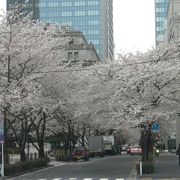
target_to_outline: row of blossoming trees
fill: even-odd
[[[71,150],[71,146],[75,145],[77,139],[83,146],[86,142],[86,137],[93,134],[97,135],[112,129],[117,131],[126,128],[133,128],[148,120],[151,121],[158,120],[162,125],[168,124],[172,119],[168,118],[173,114],[176,114],[180,107],[180,49],[177,43],[161,46],[146,53],[128,54],[125,55],[119,54],[117,61],[107,64],[97,64],[93,66],[84,67],[79,64],[75,66],[70,64],[63,65],[59,65],[62,58],[62,45],[70,38],[63,36],[64,31],[54,24],[45,24],[31,19],[30,15],[24,16],[18,6],[12,11],[7,13],[4,17],[0,25],[0,94],[1,114],[4,121],[4,131],[5,154],[7,154],[7,150],[9,138],[13,137],[14,141],[19,145],[22,161],[26,160],[25,147],[28,142],[32,143],[37,142],[36,147],[41,158],[45,156],[44,151],[44,146],[45,138],[49,136],[53,136],[57,138],[56,143],[63,143],[66,148]]]

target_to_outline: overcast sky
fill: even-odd
[[[154,0],[113,0],[114,2],[114,33],[115,49],[115,53],[122,52],[134,52],[139,51],[143,52],[153,47],[155,43],[154,16]],[[0,0],[0,9],[5,8],[5,1],[7,0]]]

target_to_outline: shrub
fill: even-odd
[[[142,162],[142,173],[145,174],[149,174],[154,172],[154,166],[153,161],[150,161],[146,162]],[[140,163],[137,163],[136,166],[137,173],[140,174]]]
[[[33,169],[44,167],[48,165],[49,159],[47,158],[40,158],[42,159],[29,160],[31,161],[18,162],[14,164],[6,164],[5,167],[5,175],[7,176],[12,175],[17,173],[21,173],[29,170],[35,170]]]

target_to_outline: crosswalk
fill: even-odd
[[[113,178],[115,179],[109,178],[81,178],[72,177],[68,178],[60,178],[46,179],[47,178],[39,179],[37,180],[127,180],[129,179],[119,178]]]

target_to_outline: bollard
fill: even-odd
[[[140,161],[140,177],[142,174],[142,161]]]

